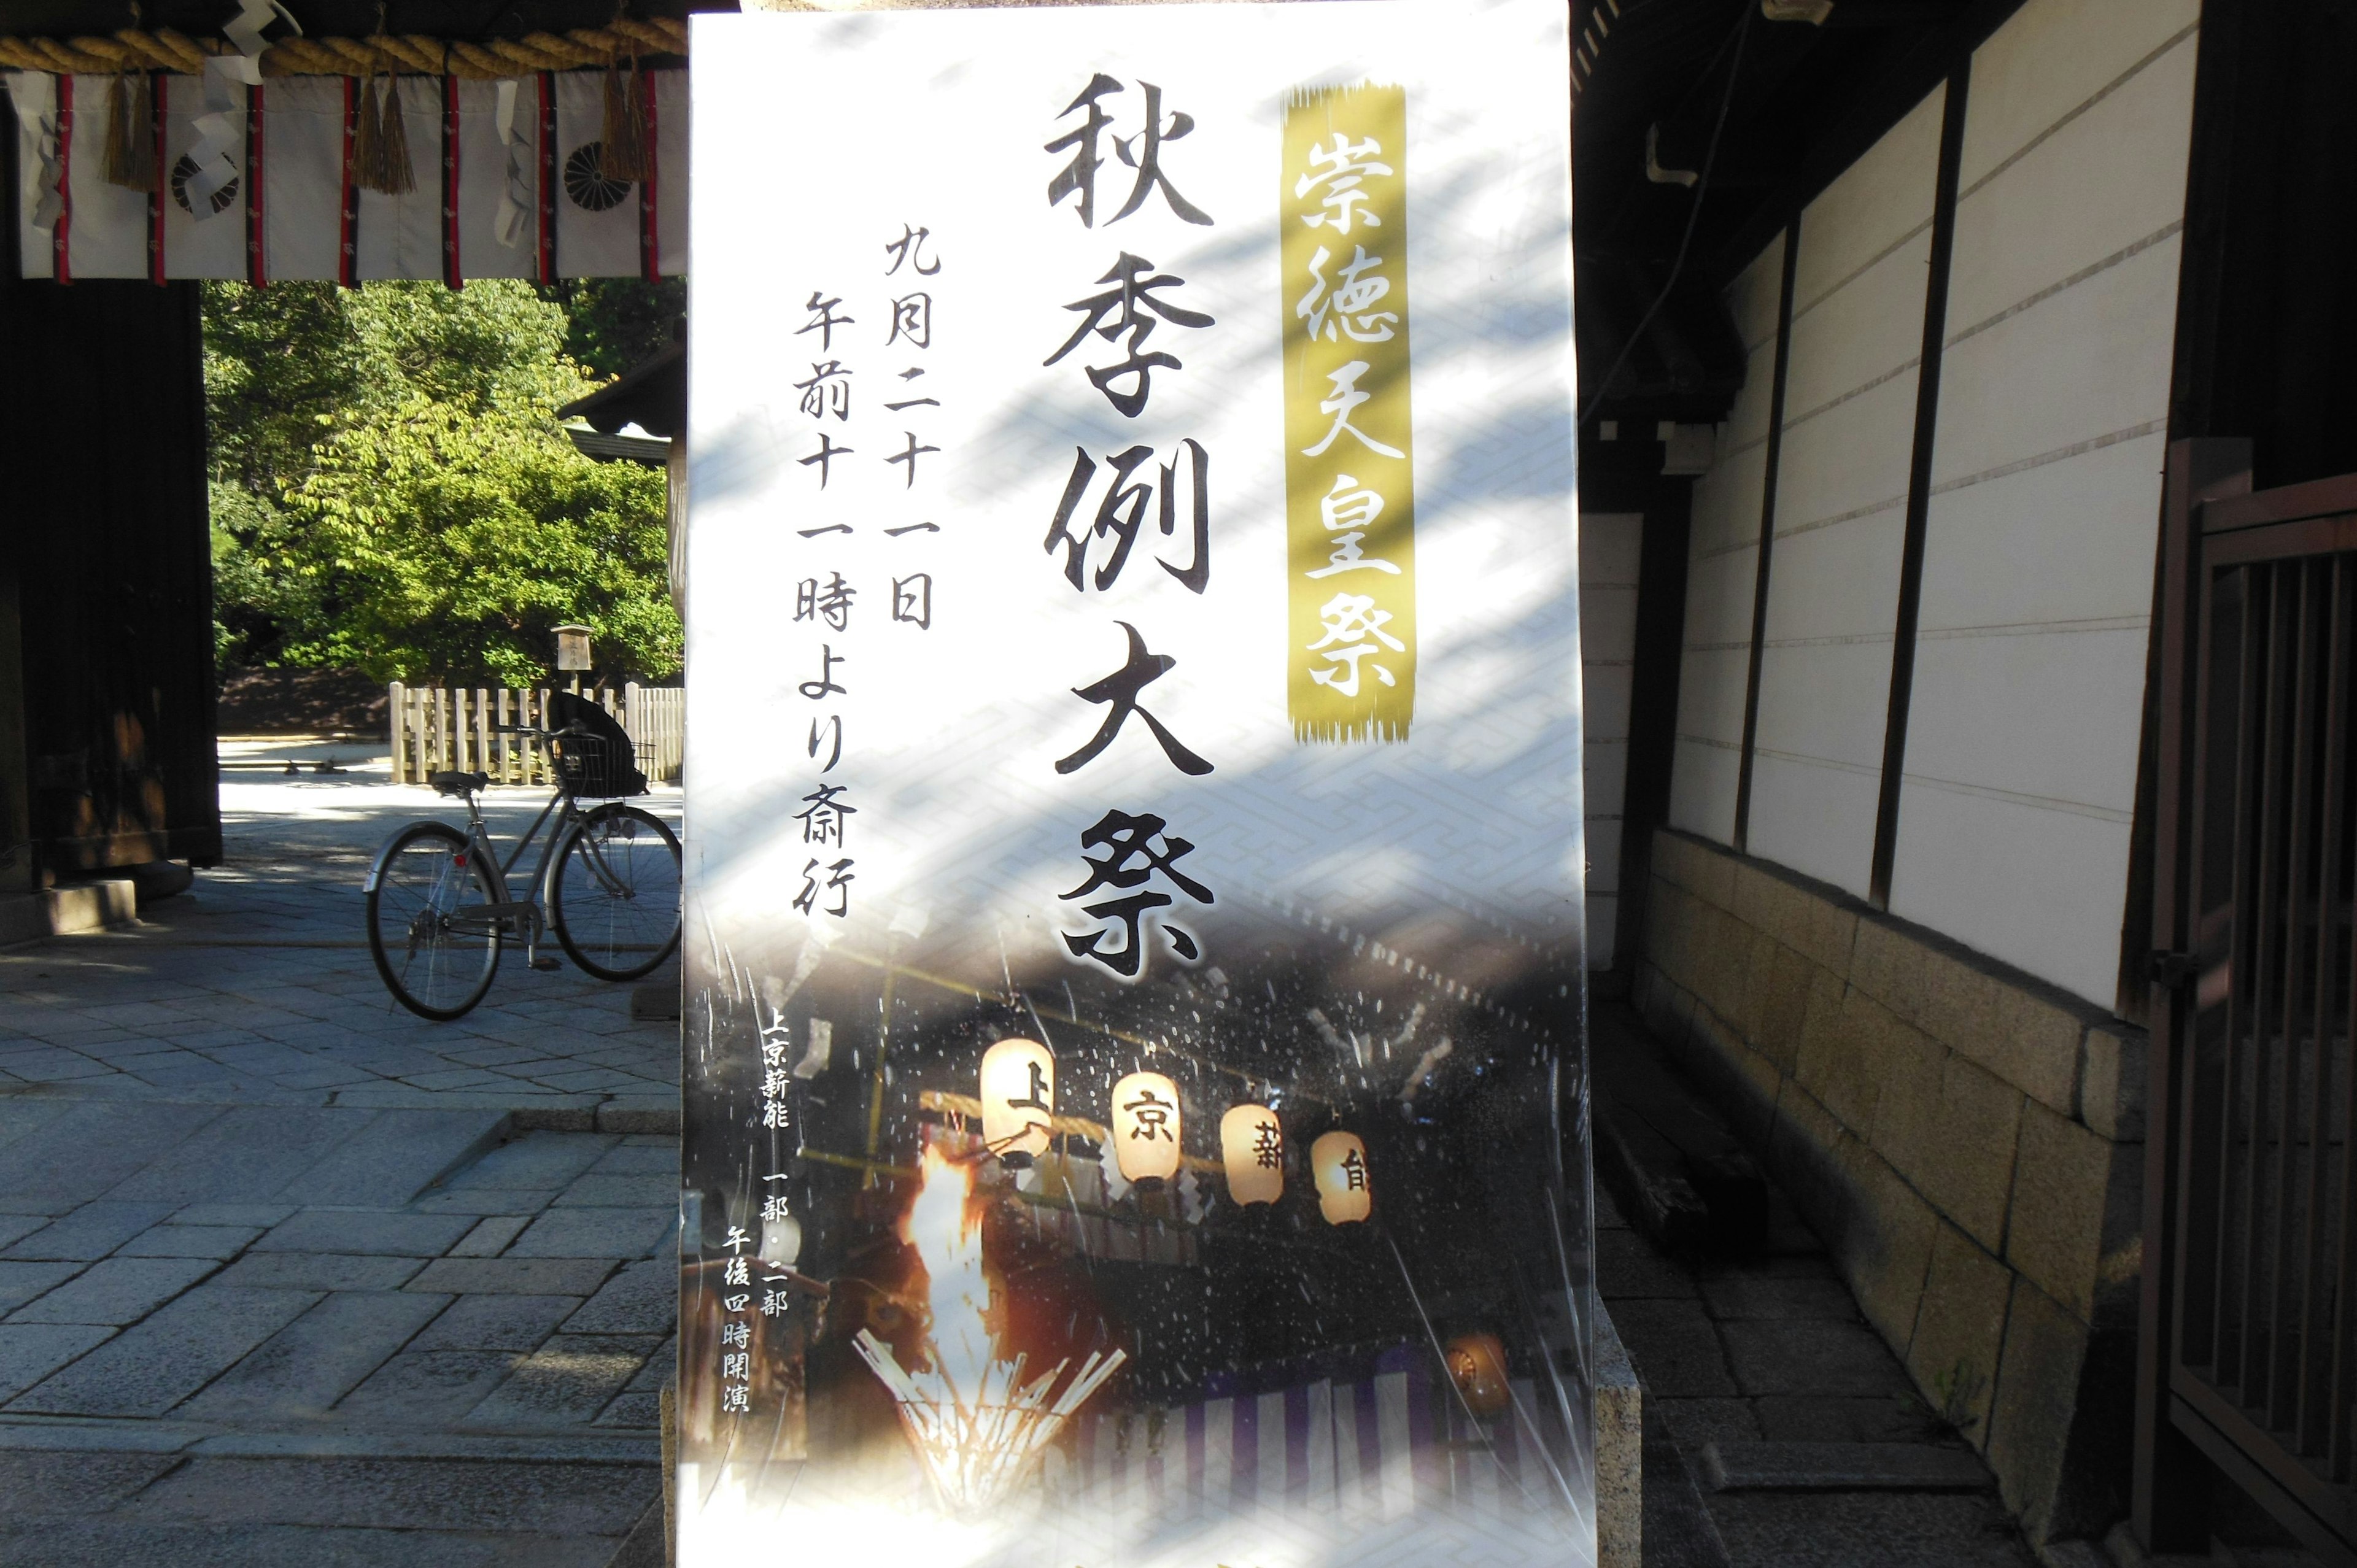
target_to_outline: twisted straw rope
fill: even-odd
[[[488,80],[513,78],[539,71],[602,67],[630,54],[686,55],[688,29],[682,20],[619,18],[609,27],[574,29],[562,36],[538,31],[515,40],[446,41],[420,35],[383,35],[371,38],[287,38],[266,48],[261,61],[264,75],[364,75],[385,70]],[[196,40],[169,28],[150,32],[132,27],[107,37],[80,37],[67,40],[0,37],[0,66],[57,73],[103,74],[137,69],[199,74],[207,57],[232,52],[225,39]]]

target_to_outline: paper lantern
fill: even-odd
[[[1284,1138],[1277,1114],[1263,1104],[1239,1104],[1225,1112],[1221,1123],[1221,1147],[1230,1197],[1239,1206],[1274,1203],[1282,1195],[1284,1185]]]
[[[1365,1221],[1372,1212],[1372,1190],[1365,1145],[1355,1134],[1337,1130],[1321,1135],[1312,1145],[1311,1161],[1321,1212],[1328,1222],[1338,1225]]]
[[[1469,1411],[1484,1419],[1501,1413],[1511,1402],[1504,1348],[1495,1335],[1484,1331],[1458,1336],[1446,1346],[1445,1359],[1453,1383]]]
[[[1054,1106],[1054,1057],[1044,1045],[1024,1038],[1006,1038],[992,1046],[983,1058],[980,1078],[985,1142],[1006,1166],[1025,1168],[1048,1149]]]
[[[760,1243],[758,1254],[764,1262],[790,1268],[798,1262],[802,1239],[801,1222],[790,1213],[781,1213],[777,1219],[762,1220]]]
[[[1115,1083],[1113,1095],[1113,1126],[1117,1163],[1122,1176],[1135,1187],[1151,1191],[1177,1174],[1180,1167],[1182,1123],[1178,1088],[1171,1079],[1157,1073],[1134,1071]]]

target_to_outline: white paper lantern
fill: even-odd
[[[760,1244],[758,1254],[764,1262],[790,1268],[798,1262],[802,1239],[801,1222],[790,1214],[781,1214],[779,1218],[762,1221]]]
[[[1240,1206],[1274,1203],[1281,1197],[1284,1186],[1284,1138],[1278,1117],[1269,1107],[1257,1104],[1239,1104],[1225,1112],[1221,1123],[1222,1152],[1230,1197]]]
[[[1113,1092],[1113,1126],[1117,1163],[1122,1175],[1135,1187],[1152,1191],[1180,1169],[1182,1124],[1178,1088],[1171,1079],[1158,1073],[1135,1072],[1117,1081]]]
[[[1022,1038],[1006,1038],[992,1046],[983,1058],[980,1079],[985,1142],[1006,1166],[1025,1167],[1049,1148],[1054,1104],[1054,1057],[1043,1044]]]
[[[1361,1139],[1348,1132],[1335,1131],[1321,1135],[1312,1145],[1311,1163],[1322,1213],[1328,1222],[1338,1225],[1365,1221],[1372,1212],[1372,1187],[1365,1147]]]

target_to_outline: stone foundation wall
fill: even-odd
[[[1986,1455],[2010,1507],[2037,1541],[2097,1535],[2126,1510],[2140,1246],[2144,1034],[2052,987],[1798,875],[1670,829],[1655,841],[1635,1003],[1690,1075],[1712,1094],[1834,1253],[1868,1319],[1900,1355],[1923,1397]]]

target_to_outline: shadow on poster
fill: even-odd
[[[818,1553],[899,1563],[1116,1568],[1593,1561],[1588,1229],[1581,965],[1583,832],[1563,16],[1559,5],[1343,4],[699,17],[695,42],[684,1144],[679,1468],[683,1563]]]

